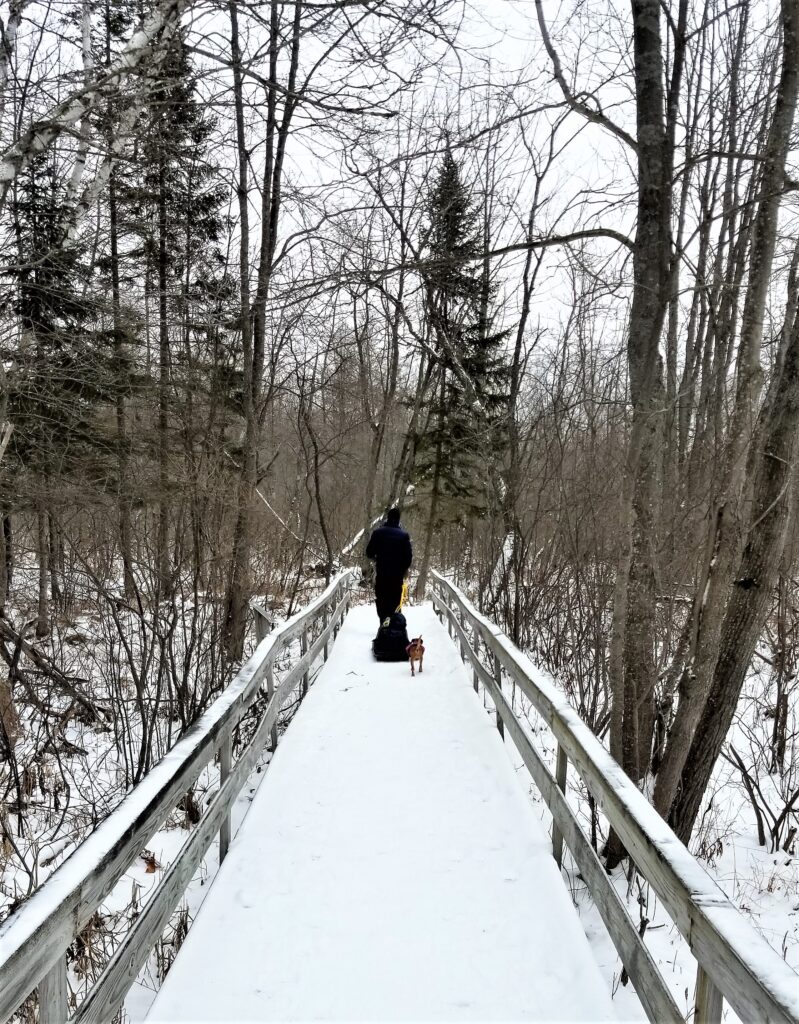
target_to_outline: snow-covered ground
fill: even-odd
[[[704,812],[689,849],[746,919],[795,971],[799,972],[799,859],[793,854],[758,846],[753,813],[739,775],[724,759],[719,760],[705,802]],[[636,924],[646,921],[644,939],[678,1006],[689,1020],[693,1011],[697,964],[688,946],[648,883],[635,872],[630,875],[626,864],[613,871],[613,881]],[[630,983],[621,984],[622,965],[584,881],[566,852],[564,859],[564,881],[569,887],[596,960],[612,990],[616,1011],[621,1019],[646,1021],[646,1015]],[[513,690],[506,680],[507,692],[535,745],[554,772],[557,743],[551,731],[518,690]],[[752,672],[729,740],[744,749],[743,736],[751,740],[756,729],[769,729],[769,722],[755,722],[765,681]],[[551,828],[551,816],[511,740],[506,741],[507,754],[543,824]],[[586,787],[572,769],[568,777],[568,797],[586,832],[590,834],[590,815]],[[739,1019],[726,1002],[723,1011],[724,1024],[735,1024]],[[601,811],[598,817],[600,847],[608,831]],[[488,714],[494,716],[490,701],[483,698]]]
[[[738,770],[723,760],[717,767],[710,793],[710,808],[691,846],[724,891],[794,969],[799,969],[799,861],[792,852],[770,852],[757,844],[753,813]],[[408,609],[411,634],[422,631],[428,640],[427,673],[412,681],[407,666],[377,666],[363,658],[369,636],[361,637],[356,650],[347,651],[347,636],[363,615],[367,634],[373,626],[370,609],[355,609],[333,651],[333,658],[345,657],[347,680],[341,688],[324,677],[287,736],[307,727],[302,723],[337,692],[336,708],[330,708],[335,731],[360,732],[350,721],[356,701],[371,694],[379,682],[381,697],[393,693],[410,719],[391,727],[403,770],[412,756],[414,738],[432,728],[443,753],[451,753],[432,711],[446,715],[437,702],[457,688],[457,706],[482,707],[462,670],[451,667],[444,674],[435,661],[451,644],[426,606]],[[39,884],[105,816],[124,792],[124,765],[116,754],[111,734],[76,721],[66,732],[67,738],[86,752],[78,757],[44,755],[48,786],[32,798],[24,834],[14,840],[32,864]],[[95,977],[119,935],[125,932],[189,833],[186,813],[179,809],[147,845],[147,857],[135,862],[104,903],[89,942],[70,961],[70,986],[78,993]],[[635,919],[647,917],[646,940],[677,1001],[688,1017],[692,1008],[696,962],[648,886],[635,876],[630,886],[620,869],[614,878]],[[143,1021],[166,971],[210,888],[217,869],[215,844],[146,968],[126,1000],[127,1020]],[[581,923],[619,1019],[646,1019],[631,986],[620,985],[621,965],[585,886],[567,860],[563,882],[554,877],[552,888],[565,886],[579,911]],[[749,765],[772,729],[768,713],[770,681],[767,670],[758,665],[751,675],[730,741]],[[530,805],[546,831],[550,826],[549,814],[510,741],[503,754],[489,702],[487,708],[479,713],[491,742],[515,772],[524,807],[516,809],[529,817]],[[26,877],[7,850],[0,858],[0,911],[25,887]],[[554,763],[555,746],[551,733],[515,693],[516,710],[526,717],[538,748]],[[291,748],[287,743],[270,772],[261,775],[268,753],[243,791],[234,812],[234,832],[256,794],[259,779],[272,775]],[[217,769],[211,765],[193,790],[200,807],[217,785]],[[588,809],[584,791],[572,771],[569,800],[588,825]],[[765,797],[779,808],[774,779],[760,773]],[[74,669],[95,677],[78,647],[73,648]],[[452,851],[469,857],[470,843],[453,833]],[[67,806],[58,811],[58,778],[67,782]],[[548,843],[544,841],[546,871],[553,871]],[[258,867],[265,886],[271,874],[265,863]],[[782,786],[795,787],[795,776],[785,775]],[[387,735],[370,738],[380,742],[389,750]],[[725,1021],[734,1022],[734,1014],[725,1006]],[[796,736],[795,716],[790,729],[793,743]],[[526,959],[519,973],[530,976]],[[454,783],[448,771],[441,777]],[[296,775],[304,777],[305,764]]]
[[[410,634],[425,636],[425,673],[412,678],[407,664],[374,663],[368,648],[377,623],[371,606],[353,609],[312,692],[279,746],[240,831],[151,1010],[148,1021],[343,1020],[615,1020],[609,987],[597,969],[567,889],[559,878],[546,832],[537,822],[489,716],[484,713],[454,647],[428,605],[408,610]]]

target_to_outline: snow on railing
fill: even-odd
[[[684,1020],[633,921],[564,795],[569,761],[572,762],[640,872],[655,891],[698,962],[693,1024],[718,1024],[725,998],[743,1021],[799,1023],[799,977],[750,925],[618,765],[562,694],[494,624],[475,609],[463,593],[440,573],[433,572],[433,599],[437,612],[448,621],[450,634],[458,638],[462,659],[472,664],[475,690],[481,681],[495,704],[499,731],[507,729],[553,816],[553,852],[560,866],[564,840],[585,880],[648,1017],[656,1022]],[[502,692],[503,671],[517,684],[558,740],[557,770],[553,777]],[[490,668],[482,663],[475,648],[481,643],[491,656]]]
[[[176,907],[215,836],[219,836],[221,862],[231,838],[231,808],[271,735],[273,748],[277,741],[276,724],[279,712],[299,683],[303,695],[307,689],[309,668],[321,654],[326,660],[330,643],[348,609],[353,570],[341,573],[317,599],[266,636],[223,693],[85,842],[53,873],[35,894],[0,927],[0,1021],[6,1021],[34,988],[38,988],[40,1024],[111,1021]],[[66,951],[108,894],[205,767],[220,754],[220,786],[200,820],[88,994],[70,1019],[68,1007]],[[234,764],[232,760],[232,733],[265,684],[268,702],[254,735]],[[288,643],[299,636],[302,654],[282,679],[274,680],[275,660]],[[309,631],[320,622],[319,634],[309,643]]]

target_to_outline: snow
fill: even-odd
[[[630,780],[608,751],[580,718],[565,696],[556,686],[526,655],[522,654],[496,626],[478,612],[466,599],[461,599],[469,614],[480,622],[493,636],[509,660],[517,665],[524,676],[531,680],[539,696],[539,711],[547,721],[557,721],[561,732],[570,735],[576,745],[582,748],[594,767],[604,776],[609,788],[660,852],[679,879],[691,893],[709,902],[718,900],[726,902],[726,897],[695,858],[691,856],[670,827]]]
[[[561,738],[581,748],[595,768],[603,775],[609,790],[657,848],[663,862],[690,894],[694,903],[732,951],[772,993],[791,1017],[799,1020],[799,985],[794,971],[777,952],[775,942],[770,945],[731,901],[719,883],[686,848],[641,792],[632,783],[599,740],[582,720],[553,680],[515,647],[497,626],[480,613],[459,590],[459,598],[470,616],[477,620],[503,652],[533,683],[537,692],[536,709],[542,720]],[[672,993],[679,1002],[683,990],[688,1011],[688,992],[693,990],[693,976],[697,967],[682,956],[679,970],[688,970],[688,986],[675,971],[671,980]],[[675,958],[673,933],[666,933],[653,954],[663,974]],[[647,905],[647,917],[656,918],[655,928],[669,927],[672,916],[661,911],[656,913]],[[593,930],[596,912],[582,900],[581,915],[587,928]],[[678,908],[680,931],[690,935],[691,918],[686,909]],[[592,934],[592,946],[596,955],[604,942],[597,943]],[[725,1005],[725,1019],[736,1020],[730,1008]],[[445,575],[434,572],[434,576],[453,586]],[[622,893],[625,887],[622,875],[618,888]],[[647,935],[647,945],[653,936],[653,928]],[[636,914],[628,895],[628,907]],[[783,945],[787,944],[788,932],[786,928]],[[602,952],[603,963],[610,958]],[[789,927],[795,931],[795,920]],[[798,902],[792,912],[799,911]]]
[[[368,647],[377,623],[371,606],[351,610],[327,664],[281,744],[150,1013],[149,1022],[276,1020],[614,1020],[612,1001],[551,854],[550,841],[529,803],[489,716],[474,693],[457,652],[428,605],[408,609],[409,634],[425,636],[425,673],[412,678],[407,664],[373,663]]]
[[[11,960],[53,920],[62,921],[76,913],[77,906],[91,888],[91,879],[99,867],[114,864],[118,851],[124,847],[128,835],[141,820],[153,816],[153,839],[173,855],[185,838],[173,830],[158,828],[172,813],[172,806],[164,806],[161,814],[154,814],[154,809],[184,766],[220,727],[230,723],[260,677],[262,666],[279,651],[282,642],[313,607],[317,607],[333,594],[347,576],[346,572],[336,577],[312,605],[300,610],[265,638],[228,687],[138,785],[133,788],[109,816],[86,838],[25,903],[21,910],[0,924],[0,966]],[[121,876],[121,890],[130,893],[132,882],[140,881],[142,869],[135,861]],[[184,779],[187,788],[198,774],[207,781],[208,772],[200,760]],[[102,911],[121,906],[120,893],[114,889],[110,899],[101,903]],[[71,847],[71,841],[63,844],[65,849]],[[111,877],[109,889],[117,881]],[[149,885],[152,876],[145,876]]]

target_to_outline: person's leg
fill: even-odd
[[[387,591],[386,581],[382,579],[377,579],[375,583],[375,601],[378,617],[382,624],[385,618],[391,614],[391,609],[389,608],[390,600]]]
[[[390,615],[396,611],[399,606],[401,600],[402,592],[403,579],[400,577],[395,579],[391,579],[386,583],[385,596],[385,603],[388,610],[386,614]]]
[[[403,581],[401,577],[399,579],[389,578],[380,578],[375,581],[375,600],[378,616],[381,623],[395,611],[399,605],[401,598]]]

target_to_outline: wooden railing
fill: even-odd
[[[274,750],[278,714],[298,684],[302,694],[307,690],[309,670],[320,654],[327,658],[328,647],[349,607],[352,571],[338,576],[318,599],[265,637],[225,691],[99,827],[14,915],[0,927],[0,1021],[5,1021],[38,986],[40,1024],[106,1022],[112,1019],[180,900],[214,838],[218,835],[220,860],[224,858],[231,840],[231,807],[271,736]],[[68,1003],[66,950],[76,936],[83,930],[104,899],[203,770],[218,754],[220,765],[220,785],[205,812],[89,992],[71,1018]],[[252,738],[233,763],[232,734],[264,686],[269,699]],[[289,642],[300,637],[301,655],[281,680],[276,678],[275,661]]]
[[[799,1020],[799,977],[748,923],[616,763],[564,697],[506,637],[471,605],[463,593],[441,574],[433,572],[433,604],[460,646],[461,657],[472,667],[475,690],[482,683],[495,705],[499,730],[510,735],[553,816],[553,853],[560,866],[564,841],[588,887],[649,1019],[659,1023],[685,1021],[634,923],[565,796],[568,765],[573,764],[642,875],[653,888],[698,961],[693,1024],[718,1024],[725,998],[743,1021],[795,1023]],[[503,674],[512,679],[552,731],[559,745],[554,776],[542,759],[502,691]]]

